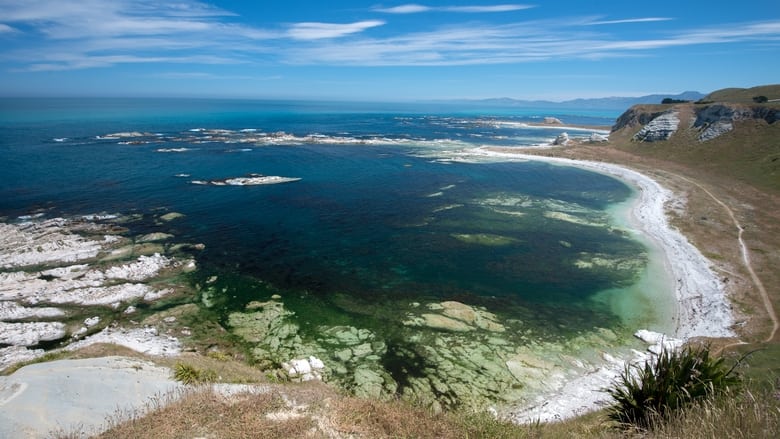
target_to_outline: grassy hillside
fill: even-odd
[[[780,195],[780,123],[769,123],[760,119],[737,120],[734,124],[734,130],[714,139],[704,142],[697,141],[698,132],[692,126],[698,112],[706,108],[706,103],[666,105],[645,105],[633,107],[622,116],[610,137],[612,145],[630,153],[664,160],[703,170],[713,175],[732,178],[773,194]],[[712,92],[700,101],[735,105],[739,107],[764,108],[770,111],[780,111],[780,83],[749,88],[728,88]],[[633,141],[631,137],[656,115],[668,110],[674,107],[679,113],[680,122],[678,131],[667,141],[649,143]],[[752,99],[757,96],[765,96],[770,102],[758,104]]]
[[[737,122],[733,131],[706,142],[699,142],[697,138],[698,132],[691,129],[681,128],[691,126],[693,116],[693,105],[677,105],[680,109],[680,130],[667,141],[650,143],[631,141],[631,137],[642,128],[640,124],[612,133],[610,139],[615,146],[626,151],[643,156],[656,158],[695,167],[720,176],[733,178],[762,190],[780,195],[780,123],[768,124],[762,120],[748,120]],[[664,111],[668,106],[642,106],[641,110],[654,113]]]
[[[720,102],[743,103],[754,103],[753,98],[757,96],[764,96],[771,100],[780,99],[780,84],[768,85],[746,88],[728,88],[712,92],[701,100],[703,102]]]

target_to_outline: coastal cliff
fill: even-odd
[[[693,138],[699,142],[708,142],[734,130],[741,124],[748,122],[757,122],[762,124],[771,125],[780,120],[780,86],[765,86],[748,89],[728,89],[715,92],[696,102],[678,102],[654,105],[638,105],[630,108],[619,117],[612,129],[612,133],[630,134],[632,142],[653,142],[666,141],[677,135],[685,135],[687,139]]]

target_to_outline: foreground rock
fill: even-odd
[[[145,405],[166,394],[170,394],[180,387],[171,377],[170,370],[141,360],[118,357],[91,358],[90,359],[68,360],[28,365],[9,376],[0,376],[0,438],[28,438],[48,437],[57,432],[87,436],[98,432],[108,416],[123,412],[136,413],[143,410]]]

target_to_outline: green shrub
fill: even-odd
[[[188,364],[181,363],[177,363],[174,367],[174,379],[185,384],[205,383],[217,381],[217,376],[216,372],[210,369],[201,370]]]
[[[663,350],[655,361],[650,361],[641,366],[627,366],[615,386],[606,391],[614,398],[615,403],[608,411],[609,417],[624,427],[635,427],[646,429],[651,425],[654,419],[663,418],[687,406],[694,401],[701,400],[738,384],[741,380],[734,371],[734,367],[728,368],[724,365],[723,358],[712,358],[708,347],[686,347],[681,351]]]
[[[687,103],[691,101],[687,100],[684,100],[669,98],[665,98],[662,100],[662,104],[669,105],[667,104],[672,104]]]

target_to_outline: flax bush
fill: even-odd
[[[642,366],[627,366],[615,386],[606,391],[614,398],[615,403],[608,411],[609,417],[623,427],[647,429],[652,425],[654,419],[663,418],[688,406],[694,401],[698,401],[722,392],[740,383],[740,379],[733,367],[726,367],[723,358],[715,358],[710,355],[709,347],[686,347],[680,351],[663,350],[655,361],[648,361]]]

